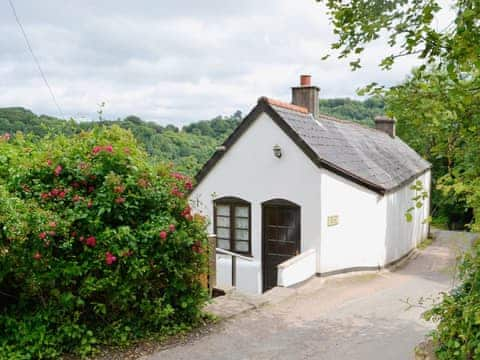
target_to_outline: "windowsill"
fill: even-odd
[[[250,253],[242,253],[234,251],[221,248],[218,248],[227,252],[228,252],[239,255],[240,256],[249,258],[254,259],[254,256]],[[218,255],[230,256],[232,255],[218,253]]]

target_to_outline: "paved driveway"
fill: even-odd
[[[422,298],[427,305],[436,294],[451,289],[456,255],[471,243],[473,237],[470,233],[440,232],[435,242],[394,272],[386,271],[370,274],[361,274],[324,279],[316,278],[301,286],[295,295],[275,305],[269,305],[223,322],[209,334],[194,341],[158,352],[145,359],[192,359],[196,360],[229,359],[378,359],[400,360],[412,359],[414,346],[421,341],[432,326],[419,318],[425,309],[417,305]]]

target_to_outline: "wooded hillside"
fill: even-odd
[[[218,116],[212,119],[199,121],[180,128],[174,125],[162,126],[154,122],[144,120],[134,115],[128,116],[123,119],[111,120],[85,121],[64,120],[44,115],[37,115],[27,109],[20,107],[12,107],[10,108],[0,108],[0,133],[9,133],[14,134],[19,131],[25,133],[31,134],[36,137],[42,137],[48,133],[72,135],[83,130],[88,130],[98,124],[110,126],[115,124],[126,129],[130,129],[137,139],[145,148],[150,155],[162,160],[175,163],[179,170],[193,176],[216,149],[242,120],[242,114],[239,110],[230,116]],[[368,125],[373,125],[373,117],[384,112],[384,102],[379,98],[373,98],[363,101],[359,101],[346,98],[339,99],[320,99],[320,111],[325,114],[359,122]]]

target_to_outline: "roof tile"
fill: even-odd
[[[393,138],[383,132],[352,122],[322,115],[316,120],[311,114],[297,110],[295,105],[284,106],[285,102],[278,105],[278,101],[267,100],[272,108],[300,137],[311,149],[321,161],[331,164],[349,174],[353,175],[362,180],[382,188],[388,191],[430,168],[431,165],[401,140],[397,137]]]

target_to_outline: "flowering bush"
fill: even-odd
[[[125,344],[136,338],[161,333],[168,333],[191,325],[199,320],[206,295],[198,280],[207,265],[203,248],[207,244],[204,219],[192,215],[186,196],[192,185],[188,179],[165,166],[149,164],[146,153],[139,149],[130,132],[114,127],[109,129],[99,128],[71,137],[50,137],[34,144],[20,134],[0,138],[0,359],[57,358],[61,353],[90,354],[98,344]]]

